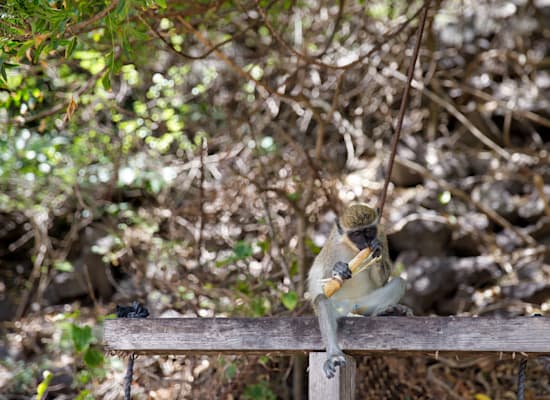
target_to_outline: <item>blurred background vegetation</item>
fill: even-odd
[[[188,317],[311,315],[303,285],[308,267],[324,241],[341,205],[356,200],[375,205],[383,183],[385,165],[423,1],[245,0],[241,1],[103,0],[5,0],[0,6],[0,343],[0,399],[44,398],[121,399],[125,359],[104,354],[101,345],[102,319],[111,316],[115,305],[142,300],[153,316]],[[550,194],[550,1],[450,1],[432,2],[384,217],[393,260],[410,283],[405,301],[419,315],[524,315],[547,312],[550,304],[550,208],[547,201]],[[285,356],[255,357],[138,357],[133,392],[136,398],[173,399],[301,399],[299,363]],[[516,364],[484,358],[467,361],[365,357],[358,361],[358,398],[514,399]],[[529,398],[550,398],[550,384],[542,366],[532,365],[526,390]]]

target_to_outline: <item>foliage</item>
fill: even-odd
[[[76,307],[91,314],[112,312],[110,298],[99,298],[94,273],[107,270],[119,296],[143,299],[158,314],[172,312],[192,316],[263,316],[307,313],[305,272],[327,235],[340,202],[375,201],[402,91],[402,78],[422,1],[278,1],[64,0],[4,1],[0,6],[0,294],[27,302],[19,312],[33,318],[58,318],[49,306]],[[498,255],[498,279],[480,283],[479,278],[438,286],[446,301],[433,303],[426,295],[417,301],[424,313],[445,313],[445,307],[466,307],[458,312],[479,312],[504,300],[502,284],[519,285],[534,265],[543,266],[535,245],[522,240],[546,241],[544,193],[548,193],[547,151],[548,127],[547,74],[548,42],[543,30],[544,12],[537,4],[502,1],[461,5],[450,1],[431,5],[433,14],[415,74],[424,90],[413,92],[396,169],[387,217],[393,256],[400,255],[397,272],[423,272],[407,264],[415,256],[443,259]],[[48,379],[38,382],[40,371],[56,372],[35,349],[74,356],[75,385],[72,394],[81,399],[97,396],[108,372],[121,360],[104,358],[99,346],[99,314],[86,318],[65,314],[47,339],[29,339],[22,328],[13,328],[10,344],[22,335],[33,369],[9,359],[3,367],[14,371],[12,392],[27,395],[48,389]],[[290,396],[272,382],[258,381],[258,369],[269,369],[282,376],[289,366],[275,358],[269,362],[226,361],[218,375],[203,369],[202,358],[179,362],[151,360],[166,377],[209,375],[211,392],[195,398],[214,398],[215,389],[253,400]],[[57,279],[71,277],[84,283],[88,272],[92,286],[50,305],[44,294]],[[512,297],[535,305],[546,289],[536,289],[531,298]],[[102,232],[89,244],[83,232],[90,227]],[[484,396],[485,387],[471,388],[462,397]],[[421,168],[414,174],[402,167],[407,159]],[[519,275],[509,271],[511,265],[527,265]],[[201,390],[196,383],[185,390]],[[441,249],[433,244],[448,240]]]
[[[276,398],[275,394],[271,391],[265,381],[261,381],[260,383],[253,384],[246,387],[244,392],[242,398],[248,400],[275,400]]]

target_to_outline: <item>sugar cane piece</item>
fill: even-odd
[[[349,267],[352,273],[352,274],[360,272],[359,270],[366,260],[370,257],[372,253],[372,249],[370,247],[366,247],[366,248],[360,251],[349,263]],[[333,277],[325,283],[323,287],[324,294],[329,298],[341,288],[343,284],[343,280],[338,277]]]

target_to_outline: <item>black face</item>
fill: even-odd
[[[356,245],[359,250],[361,250],[367,247],[376,239],[377,235],[377,229],[375,225],[373,226],[369,226],[360,229],[347,231],[347,234],[350,240]]]

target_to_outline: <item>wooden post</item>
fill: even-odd
[[[327,352],[309,352],[309,400],[321,400],[325,399],[336,400],[355,400],[355,385],[356,363],[354,358],[345,354],[346,362],[346,366],[337,368],[336,374],[332,379],[328,379],[323,372],[323,365],[327,358]]]

